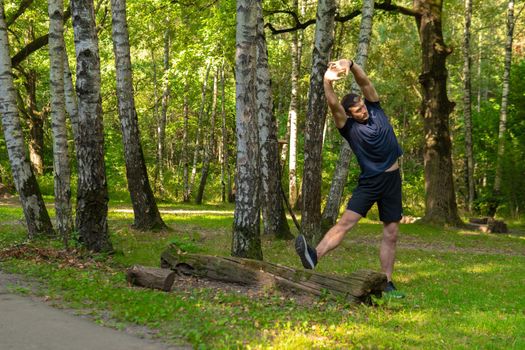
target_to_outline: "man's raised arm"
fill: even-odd
[[[379,97],[372,83],[362,68],[356,63],[350,60],[345,59],[341,59],[332,63],[337,70],[346,70],[347,74],[350,71],[353,75],[356,82],[359,86],[364,96],[367,100],[371,102],[375,102],[379,101]]]
[[[342,78],[341,73],[348,72],[344,69],[336,68],[331,62],[324,76],[323,82],[326,100],[334,119],[337,128],[342,128],[345,124],[348,117],[338,99],[333,87],[333,82]]]

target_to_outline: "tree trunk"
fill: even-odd
[[[157,289],[167,292],[171,290],[176,274],[176,272],[170,269],[160,268],[146,267],[138,265],[134,265],[134,266],[126,271],[126,279],[130,284],[148,288]]]
[[[299,49],[300,41],[299,34],[297,31],[293,33],[293,37],[291,45],[292,64],[291,75],[291,86],[290,103],[288,117],[288,133],[287,138],[289,141],[288,145],[289,151],[289,158],[288,165],[289,169],[288,173],[289,181],[289,203],[292,208],[296,206],[298,198],[297,169],[297,136],[298,114],[298,95],[300,66],[300,56]],[[294,8],[298,11],[298,0],[294,0]],[[285,151],[285,147],[283,147],[283,152]]]
[[[160,215],[150,184],[141,144],[141,140],[134,98],[132,70],[131,65],[128,28],[126,14],[126,0],[111,0],[112,16],[112,34],[114,46],[116,69],[116,82],[119,114],[122,130],[128,187],[130,193],[134,214],[134,227],[140,230],[160,229],[166,227]]]
[[[446,58],[453,51],[444,44],[441,21],[442,1],[414,0],[414,9],[419,14],[416,18],[421,44],[422,56],[422,73],[419,78],[423,92],[423,98],[421,112],[424,122],[425,143],[424,148],[424,164],[426,203],[424,221],[437,224],[447,224],[458,225],[461,221],[457,212],[457,207],[452,174],[451,143],[449,128],[449,116],[455,105],[448,100],[446,84],[447,77]]]
[[[163,86],[163,91],[161,108],[161,112],[158,123],[157,136],[158,136],[157,143],[157,154],[155,172],[155,179],[154,181],[157,191],[162,194],[164,190],[163,185],[163,173],[165,150],[165,136],[167,116],[168,102],[170,94],[169,74],[170,46],[170,30],[166,29],[164,36],[164,63]]]
[[[28,229],[28,235],[30,239],[44,235],[50,235],[54,234],[53,228],[43,200],[40,191],[37,181],[26,155],[23,135],[16,103],[16,95],[13,80],[11,61],[7,31],[5,21],[3,2],[0,2],[0,113],[2,121],[2,126],[15,186],[19,194]]]
[[[332,299],[343,298],[350,302],[371,302],[371,294],[380,297],[387,281],[384,274],[369,270],[359,270],[346,277],[322,274],[317,272],[302,269],[298,270],[289,267],[262,261],[232,257],[220,257],[204,255],[183,253],[176,246],[172,245],[161,254],[161,266],[170,268],[182,273],[215,280],[246,285],[297,291],[319,296],[324,295]]]
[[[509,84],[512,59],[512,48],[514,25],[514,0],[509,0],[508,4],[507,27],[507,38],[505,48],[505,62],[503,80],[502,98],[500,111],[497,154],[496,165],[496,171],[493,189],[493,206],[489,210],[489,215],[494,216],[499,205],[501,192],[502,166],[503,158],[505,153],[506,131],[508,99],[510,89]]]
[[[197,169],[198,156],[199,156],[201,145],[200,143],[202,131],[202,125],[204,117],[206,100],[207,86],[208,79],[209,75],[209,72],[211,68],[211,64],[209,61],[207,66],[204,80],[202,86],[201,100],[201,104],[198,116],[197,132],[195,140],[195,145],[193,157],[193,161],[191,177],[190,182],[190,191],[192,191],[195,180]]]
[[[189,121],[189,103],[188,99],[189,91],[188,77],[186,76],[185,86],[183,113],[183,131],[182,152],[183,174],[183,202],[189,202],[190,200],[189,170],[189,154],[188,143]]]
[[[104,159],[104,139],[102,119],[100,65],[98,43],[93,4],[93,0],[71,0],[77,67],[76,78],[76,90],[78,98],[78,118],[79,144],[77,148],[78,174],[77,206],[76,213],[76,226],[82,243],[89,249],[97,252],[112,251],[112,246],[108,236],[107,213],[108,195]]]
[[[21,108],[26,112],[29,128],[29,152],[30,160],[34,170],[37,175],[42,175],[44,172],[44,120],[46,115],[45,111],[38,111],[37,94],[37,90],[36,86],[37,80],[37,73],[34,69],[30,69],[27,73],[23,73],[25,78],[24,85],[28,94],[26,103],[28,107]]]
[[[308,110],[306,120],[304,139],[304,163],[302,193],[302,231],[308,241],[315,244],[322,238],[321,225],[321,194],[322,140],[323,130],[327,108],[323,85],[323,77],[327,68],[333,41],[334,22],[336,7],[334,0],[320,0],[318,4],[314,46],[312,57],[312,68],[310,81]]]
[[[51,104],[51,112],[53,140],[54,191],[55,195],[55,206],[58,232],[62,238],[65,246],[67,249],[69,236],[72,229],[71,187],[70,182],[71,173],[69,160],[66,118],[64,84],[64,58],[65,48],[63,32],[64,28],[63,23],[63,0],[49,0],[48,5],[48,11],[50,20],[49,27],[50,82]]]
[[[78,107],[77,102],[76,93],[73,86],[72,78],[72,74],[69,65],[68,59],[67,52],[64,45],[63,57],[64,69],[64,81],[65,103],[66,112],[67,112],[70,118],[71,126],[73,134],[75,149],[75,151],[79,142],[78,137]]]
[[[221,168],[221,174],[222,202],[226,202],[227,198],[231,198],[231,180],[229,164],[228,136],[226,123],[225,96],[224,67],[224,62],[221,69],[221,114],[222,126],[221,131],[222,143],[221,147],[222,151]]]
[[[201,178],[196,198],[196,204],[202,204],[203,197],[206,184],[209,173],[211,158],[214,147],[215,124],[217,108],[218,80],[218,72],[216,72],[213,82],[213,91],[212,104],[211,119],[211,123],[209,131],[209,139],[204,151],[204,156],[202,168]]]
[[[465,150],[467,174],[467,186],[468,190],[467,207],[470,213],[472,210],[475,197],[474,174],[474,160],[473,153],[472,130],[472,118],[471,113],[472,105],[471,98],[472,94],[471,89],[471,67],[470,44],[470,32],[472,12],[472,0],[465,0],[465,21],[463,50],[464,66],[463,70],[464,80],[464,95],[463,93],[464,111],[465,137]]]
[[[256,92],[256,44],[258,9],[258,0],[237,0],[236,55],[235,75],[236,79],[236,117],[237,151],[236,196],[232,240],[232,256],[263,260],[261,247],[260,230],[260,201],[259,197],[260,185],[260,161],[257,119]]]
[[[256,78],[257,112],[260,154],[261,196],[261,203],[264,234],[271,235],[281,239],[293,239],[288,225],[281,195],[281,167],[279,159],[279,150],[277,138],[277,131],[275,117],[273,113],[273,105],[266,39],[264,33],[264,23],[262,9],[262,5],[258,3],[257,48]]]
[[[351,157],[353,153],[348,143],[344,140],[341,144],[339,158],[334,173],[330,190],[322,216],[322,230],[326,231],[335,224],[338,218],[344,189],[347,181]],[[360,30],[357,53],[355,60],[364,70],[367,62],[368,53],[371,37],[374,8],[374,0],[365,0],[363,3]],[[351,91],[357,94],[361,93],[359,86],[356,84],[354,79],[352,79]]]

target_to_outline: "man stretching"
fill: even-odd
[[[398,158],[403,154],[389,120],[380,105],[378,95],[372,83],[361,67],[350,60],[343,59],[330,63],[324,77],[324,90],[328,105],[332,113],[335,124],[341,134],[348,142],[356,157],[361,169],[358,185],[354,190],[345,211],[340,219],[325,235],[315,249],[308,245],[303,234],[297,237],[295,247],[304,267],[312,270],[316,265],[318,260],[341,243],[345,235],[361,218],[365,216],[374,203],[378,204],[380,219],[383,223],[383,236],[380,249],[381,268],[387,277],[388,283],[385,291],[396,297],[402,297],[402,293],[397,293],[392,280],[396,244],[400,220],[402,216],[401,181],[398,163]],[[332,84],[346,75],[352,73],[364,96],[364,100],[358,95],[351,93],[344,96],[340,103]]]

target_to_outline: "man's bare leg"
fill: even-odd
[[[382,271],[386,274],[388,282],[392,280],[392,276],[395,258],[395,254],[397,238],[399,230],[399,222],[392,222],[388,223],[383,223],[384,226],[383,231],[383,238],[381,243],[380,252],[380,259]]]
[[[317,257],[319,258],[323,256],[338,246],[341,242],[348,231],[357,224],[357,223],[362,217],[361,215],[353,211],[349,210],[345,210],[345,211],[339,220],[325,235],[321,241],[316,247]]]

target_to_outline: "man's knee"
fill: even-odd
[[[396,221],[392,223],[384,224],[383,237],[383,239],[390,242],[395,243],[397,240],[399,229],[399,225]]]
[[[345,212],[339,220],[336,225],[340,228],[346,232],[350,230],[353,226],[355,226],[362,216],[361,215],[349,210],[346,210]]]

